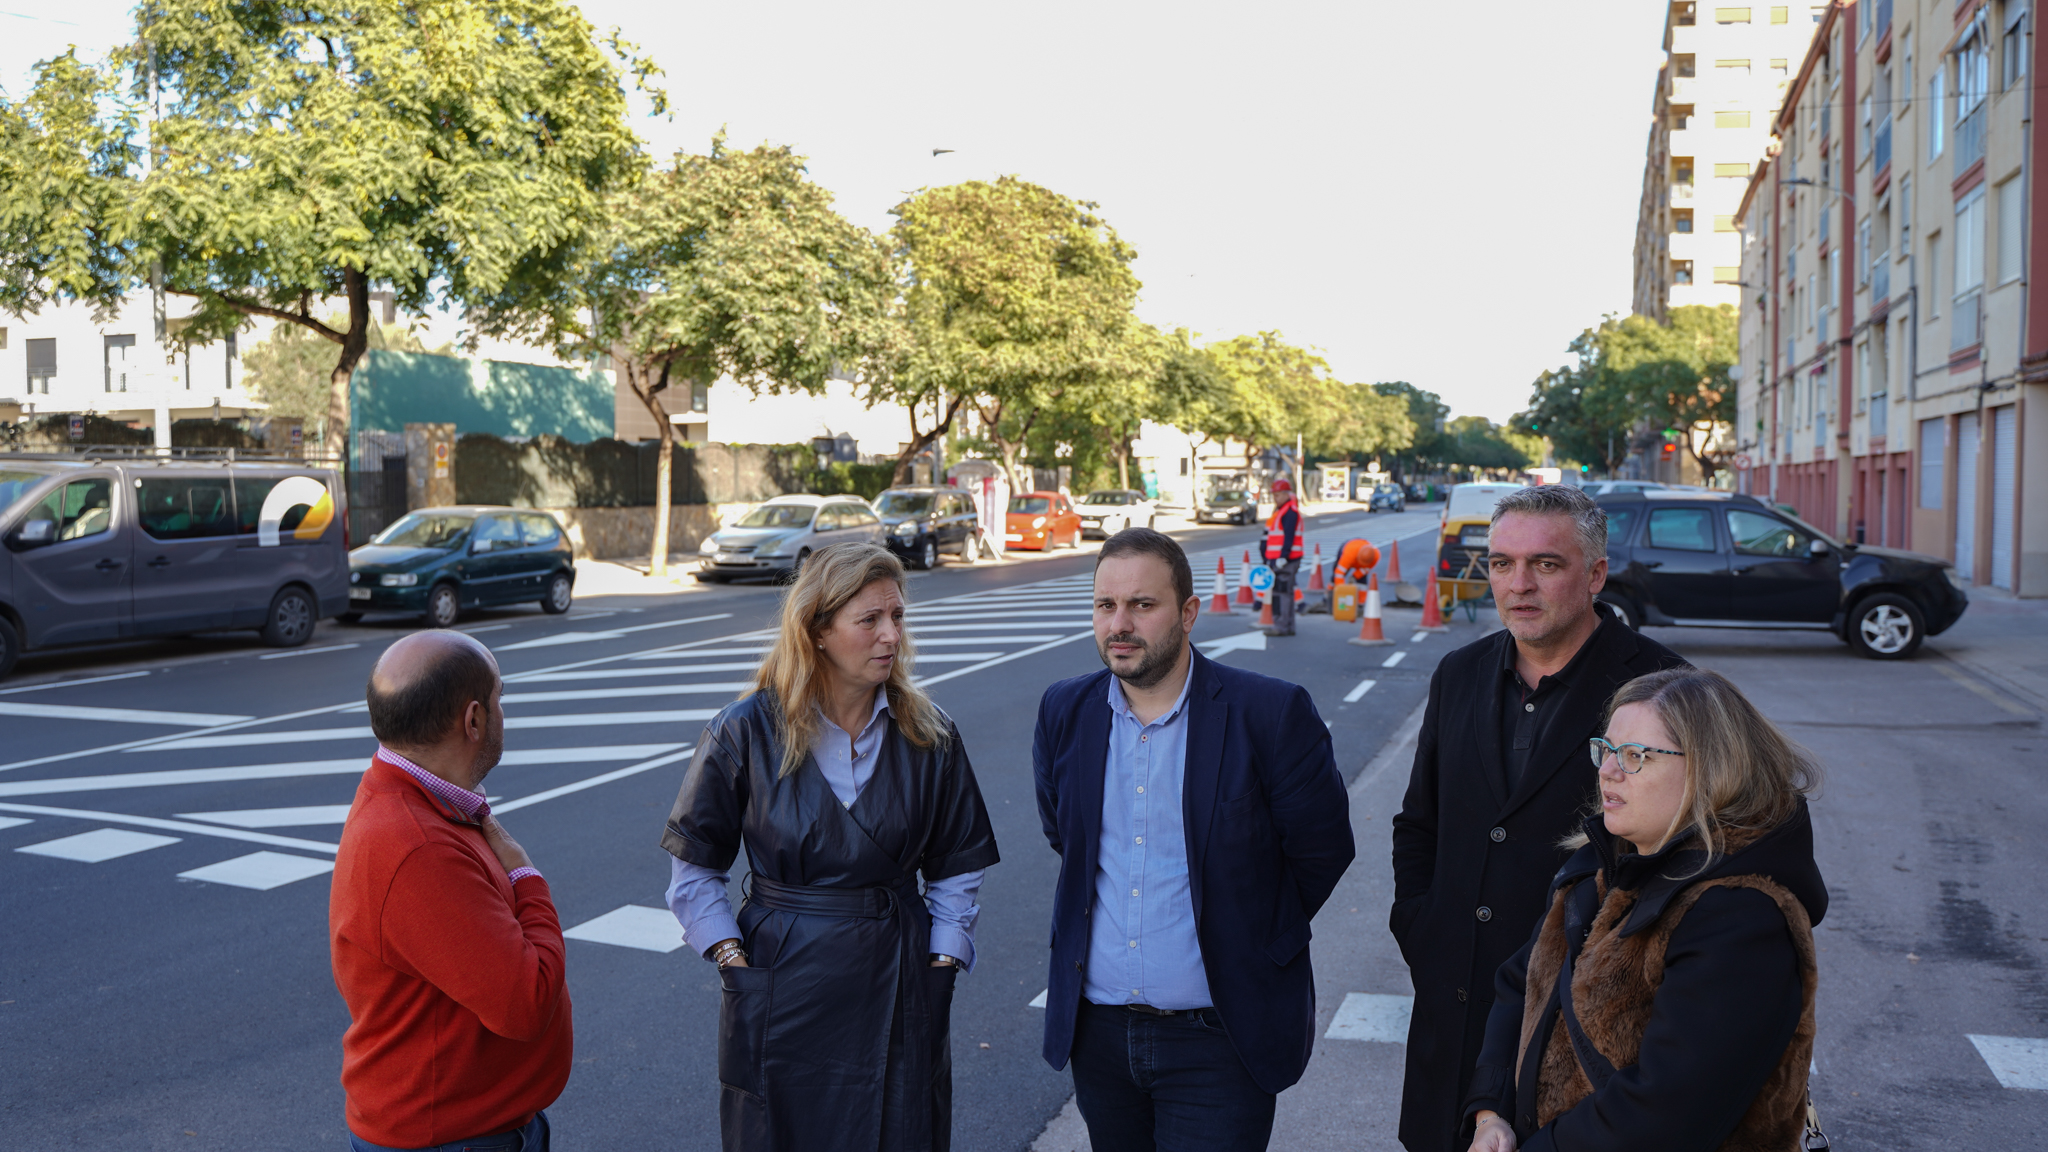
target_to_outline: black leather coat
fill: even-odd
[[[839,802],[813,759],[787,778],[777,777],[782,755],[771,697],[761,693],[727,707],[706,727],[660,842],[679,860],[729,870],[743,841],[752,871],[738,919],[752,967],[723,969],[719,1053],[722,1140],[727,1151],[940,1152],[950,1146],[949,1010],[956,969],[927,965],[930,920],[915,877],[936,880],[988,867],[999,859],[989,819],[956,729],[944,748],[918,749],[890,721],[872,776],[850,809]]]

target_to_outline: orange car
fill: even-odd
[[[1078,547],[1082,532],[1080,518],[1067,497],[1059,493],[1039,491],[1017,495],[1010,500],[1006,515],[1006,543],[1009,548],[1048,551],[1058,546]]]

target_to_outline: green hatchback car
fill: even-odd
[[[572,546],[558,522],[547,512],[490,506],[467,506],[414,510],[350,553],[350,611],[340,619],[352,624],[368,612],[420,613],[430,627],[450,627],[464,609],[536,601],[547,614],[563,614],[571,608],[575,571]]]

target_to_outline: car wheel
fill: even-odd
[[[455,584],[442,583],[435,586],[428,595],[424,618],[427,625],[434,628],[451,628],[456,622],[460,613],[459,595]]]
[[[365,615],[361,612],[355,612],[353,611],[344,613],[337,617],[338,622],[347,625],[352,625],[359,624]]]
[[[0,617],[0,678],[9,673],[20,656],[22,648],[19,634],[8,620]]]
[[[1877,593],[1859,602],[1849,618],[1849,643],[1861,655],[1875,659],[1904,659],[1916,652],[1923,638],[1924,626],[1920,611],[1909,599],[1893,593]]]
[[[548,614],[564,614],[570,609],[573,599],[573,582],[569,574],[558,572],[551,577],[547,589],[547,594],[540,602],[543,611]]]
[[[927,570],[935,569],[939,563],[937,544],[933,539],[927,538],[921,547],[917,565],[920,569]]]
[[[1642,625],[1641,614],[1627,597],[1615,592],[1603,591],[1596,596],[1596,600],[1610,609],[1633,631],[1639,631]]]
[[[276,594],[271,603],[261,635],[265,643],[273,647],[286,648],[297,647],[307,642],[312,636],[317,618],[317,609],[310,594],[300,587],[288,587]]]

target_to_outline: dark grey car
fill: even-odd
[[[891,488],[880,493],[873,504],[884,528],[884,541],[890,550],[916,567],[927,570],[936,567],[943,555],[958,555],[970,562],[976,557],[979,529],[978,515],[968,494],[953,487],[929,485]]]
[[[1197,523],[1225,522],[1242,525],[1254,522],[1259,518],[1257,499],[1253,493],[1239,489],[1223,489],[1215,492],[1196,510]]]

